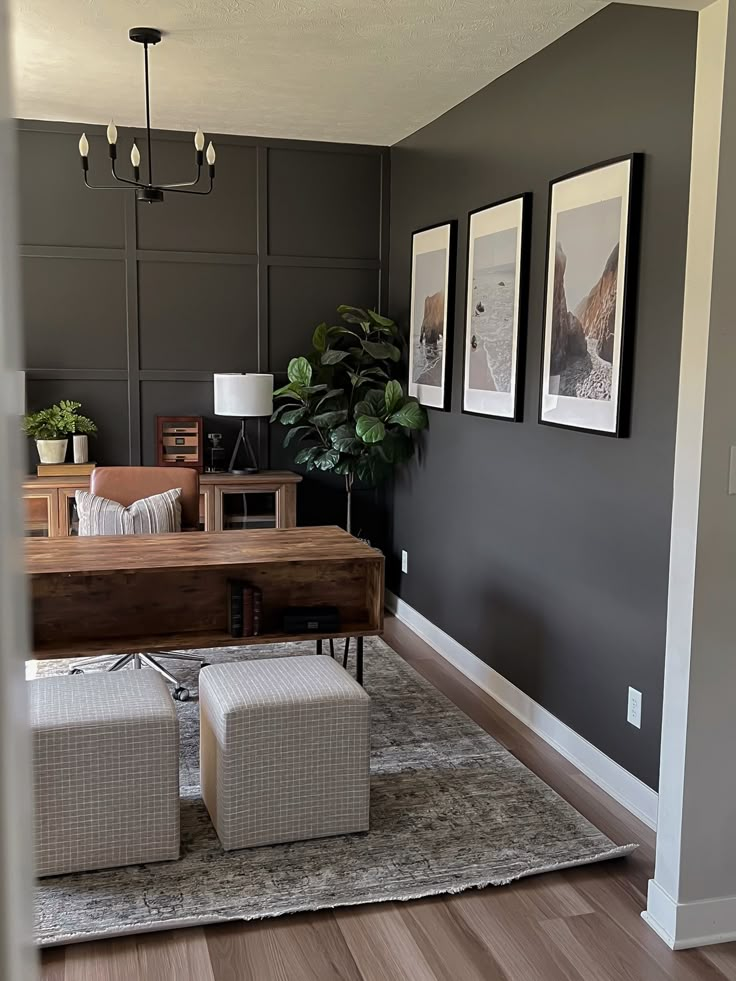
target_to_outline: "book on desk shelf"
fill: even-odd
[[[260,589],[240,580],[228,580],[228,628],[232,637],[247,637],[260,635],[262,622],[262,594]]]
[[[89,476],[95,468],[95,462],[82,463],[37,464],[37,477],[82,477]]]

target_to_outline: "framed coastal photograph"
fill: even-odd
[[[451,319],[452,315],[457,222],[451,221],[414,232],[412,236],[410,328],[409,347],[409,394],[415,397],[424,406],[446,410],[450,408],[451,345]]]
[[[635,154],[570,174],[551,183],[550,194],[540,408],[539,422],[614,436],[626,435],[629,408],[634,280],[636,276],[642,155]]]
[[[525,194],[470,212],[468,223],[468,249],[464,359],[463,412],[517,421],[521,414],[523,382],[519,375],[519,366],[522,362],[528,286],[529,234],[531,211],[531,194]]]

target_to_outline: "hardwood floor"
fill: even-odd
[[[396,981],[686,981],[736,981],[736,943],[674,953],[640,919],[654,857],[654,834],[465,678],[397,620],[387,618],[384,637],[393,648],[478,723],[618,843],[635,840],[641,845],[631,858],[537,876],[512,885],[410,902],[354,907],[251,923],[174,931],[52,949],[42,953],[42,981]]]

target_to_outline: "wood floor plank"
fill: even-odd
[[[252,923],[207,928],[207,943],[215,981],[338,981],[362,981],[361,975],[331,911],[318,914],[302,914]]]
[[[506,981],[506,976],[487,947],[469,927],[464,919],[453,912],[451,897],[438,897],[417,902],[397,904],[397,912],[417,943],[435,976],[446,981],[454,981],[461,977],[465,981]]]
[[[52,947],[41,952],[40,959],[39,974],[41,981],[65,981],[65,967],[66,947]]]
[[[723,981],[724,975],[715,965],[708,962],[702,951],[671,951],[641,918],[640,910],[644,908],[646,900],[640,896],[629,878],[615,867],[615,862],[607,866],[590,866],[565,872],[565,876],[595,909],[596,913],[613,923],[625,933],[627,938],[662,967],[673,981]]]
[[[701,981],[721,981],[718,974],[697,955],[691,965],[687,964],[686,952],[672,952],[666,948],[649,951],[611,917],[601,912],[580,917],[545,921],[541,927],[553,941],[560,952],[582,976],[591,981],[610,981],[614,979],[645,979],[649,981],[671,981],[675,978],[697,979]]]
[[[335,918],[364,981],[445,981],[445,975],[435,973],[412,931],[399,914],[397,903],[383,903],[378,905],[352,907],[335,910]],[[457,975],[451,980],[457,981]]]
[[[736,981],[736,943],[728,943],[703,948],[701,952],[703,959],[712,966],[716,967],[727,981]]]
[[[145,934],[138,937],[137,949],[139,976],[139,981],[179,981],[184,978],[196,978],[200,981],[215,981],[206,938],[202,928]]]
[[[580,975],[568,963],[562,968],[555,961],[551,943],[541,930],[541,921],[530,914],[529,906],[520,916],[518,904],[513,901],[513,889],[489,889],[478,892],[468,892],[452,897],[450,901],[454,914],[460,917],[485,947],[508,981],[589,981],[584,975]]]
[[[130,981],[139,977],[137,950],[137,940],[134,936],[111,940],[76,944],[66,947],[65,981]]]

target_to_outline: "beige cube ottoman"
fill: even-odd
[[[43,876],[174,859],[179,857],[179,749],[178,726],[174,703],[163,678],[149,669],[40,678],[28,682],[33,746],[36,874]]]
[[[369,829],[370,756],[370,698],[361,686],[333,659],[321,655],[276,658],[212,665],[199,672],[201,792],[221,843],[226,850],[357,832]]]

